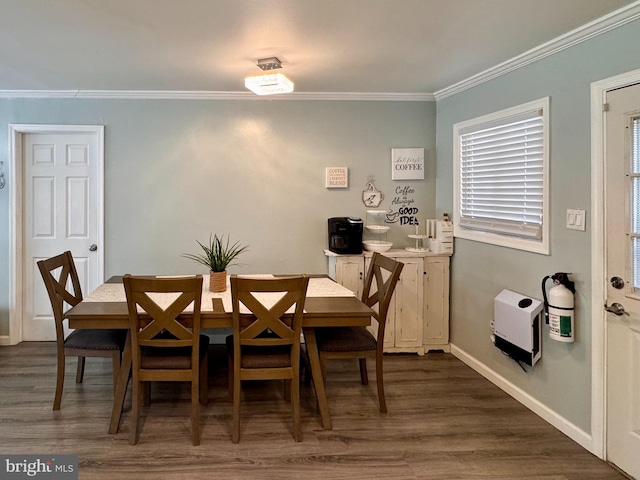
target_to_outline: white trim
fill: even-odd
[[[453,215],[454,237],[522,250],[540,254],[549,255],[550,249],[549,227],[551,223],[550,212],[549,177],[550,137],[550,97],[544,97],[536,100],[461,122],[453,124],[453,159],[454,163],[453,182]],[[542,229],[542,241],[530,240],[492,233],[465,229],[460,227],[460,150],[459,139],[462,131],[467,128],[503,119],[507,122],[509,117],[542,108],[544,118],[543,127],[543,195],[544,199]]]
[[[11,345],[10,336],[6,335],[2,335],[4,336],[0,336],[0,346],[6,346]]]
[[[573,440],[592,453],[592,440],[590,435],[553,410],[548,407],[500,375],[481,362],[453,344],[451,344],[451,354],[452,354],[508,394],[566,435]]]
[[[9,124],[8,128],[10,177],[9,182],[9,210],[10,214],[9,237],[9,330],[8,343],[14,345],[21,342],[23,337],[22,327],[23,305],[24,298],[21,286],[24,280],[23,263],[23,241],[22,236],[24,221],[22,190],[24,180],[22,161],[23,157],[21,148],[23,135],[31,133],[94,133],[97,137],[97,166],[98,176],[97,183],[98,237],[96,243],[100,246],[98,255],[97,274],[100,279],[104,279],[104,126],[82,125],[41,125]]]
[[[195,91],[141,91],[107,90],[0,90],[0,98],[12,99],[17,98],[68,98],[91,99],[144,99],[175,100],[276,100],[306,100],[345,101],[413,101],[426,102],[435,101],[434,95],[426,93],[383,93],[373,92],[369,93],[347,92],[298,92],[287,94],[264,96],[258,96],[250,92]]]
[[[541,45],[486,70],[434,93],[435,98],[438,101],[474,87],[566,49],[640,18],[640,0],[639,0],[610,13]]]
[[[607,390],[606,349],[607,343],[604,305],[606,300],[607,289],[606,285],[607,273],[606,263],[605,208],[605,131],[606,125],[604,108],[607,92],[640,82],[640,69],[595,82],[591,84],[591,254],[591,298],[592,324],[591,353],[592,362],[591,369],[591,429],[593,445],[593,453],[602,459],[606,459],[606,413],[607,407],[606,400]]]

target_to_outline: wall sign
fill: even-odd
[[[392,180],[420,180],[424,179],[424,148],[395,148],[391,150]]]
[[[348,167],[326,167],[326,188],[348,188]]]
[[[386,215],[385,223],[398,223],[401,225],[416,225],[416,233],[418,233],[417,228],[419,224],[418,217],[419,209],[415,206],[415,201],[414,194],[416,193],[415,189],[408,185],[395,187],[395,195],[391,202],[391,205]]]
[[[378,191],[374,183],[374,177],[370,176],[366,185],[366,189],[363,193],[362,198],[364,204],[368,207],[378,207],[384,198],[384,194],[382,192]]]

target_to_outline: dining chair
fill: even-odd
[[[230,281],[231,286],[233,317],[233,335],[228,336],[226,341],[229,358],[229,383],[232,388],[233,410],[232,443],[238,443],[240,436],[240,412],[241,382],[247,380],[285,380],[285,398],[291,402],[293,422],[293,435],[296,441],[301,441],[300,404],[300,344],[303,312],[309,278],[305,275],[289,276],[270,278],[251,278],[232,275]]]
[[[70,250],[59,255],[36,262],[44,282],[52,308],[55,325],[57,356],[57,364],[56,387],[54,399],[53,410],[60,410],[64,382],[66,357],[78,357],[76,377],[76,384],[83,381],[85,362],[85,357],[96,357],[111,358],[113,365],[113,378],[115,387],[126,338],[126,331],[115,329],[94,329],[72,330],[65,339],[64,327],[65,315],[65,304],[72,308],[83,300],[82,291],[74,261]]]
[[[207,405],[207,370],[209,337],[201,334],[201,314],[202,276],[166,278],[140,277],[127,274],[123,279],[128,306],[132,355],[132,407],[129,443],[133,445],[138,442],[139,428],[140,404],[143,393],[147,404],[149,395],[149,382],[158,381],[172,381],[191,382],[191,414],[193,445],[200,445],[200,403]],[[191,320],[190,324],[183,324],[179,317],[184,311]],[[187,310],[191,304],[193,310]]]
[[[375,359],[376,365],[376,378],[380,412],[387,413],[387,408],[384,393],[383,370],[383,358],[384,336],[388,311],[394,291],[404,265],[375,251],[365,281],[362,297],[362,301],[374,311],[374,318],[377,322],[377,334],[373,335],[366,327],[329,327],[316,329],[316,339],[323,379],[327,378],[327,360],[334,359],[355,358],[359,360],[361,383],[366,386],[368,382],[367,366],[366,362],[367,358]]]

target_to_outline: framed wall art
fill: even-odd
[[[424,148],[392,148],[391,153],[392,180],[423,180],[425,176]]]

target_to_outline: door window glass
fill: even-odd
[[[631,232],[630,236],[631,244],[631,256],[632,260],[631,265],[634,288],[635,292],[640,292],[640,117],[632,119],[632,146],[630,179],[631,183],[631,204],[630,208],[631,218]]]

